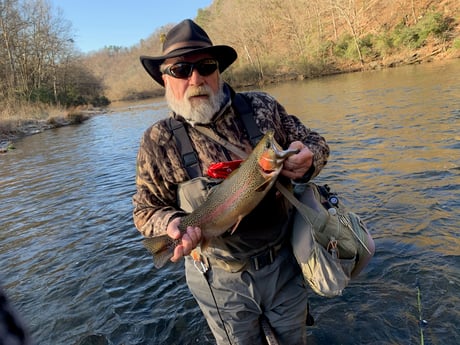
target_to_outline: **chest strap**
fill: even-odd
[[[182,162],[190,179],[197,177],[202,176],[201,169],[196,152],[193,147],[187,131],[183,123],[171,117],[168,119],[167,124],[173,135],[182,157]],[[254,113],[251,106],[242,94],[236,93],[233,102],[234,108],[239,115],[245,128],[252,146],[254,147],[263,136],[254,118]],[[204,134],[211,137],[213,139],[218,136],[214,136],[212,131],[205,127],[201,126],[196,128]],[[222,145],[226,147],[226,141],[218,141]],[[243,153],[245,155],[240,158],[245,158],[247,154]]]
[[[182,162],[188,174],[190,179],[201,176],[202,175],[200,166],[197,155],[195,151],[192,146],[189,136],[183,123],[171,117],[168,120],[167,124],[173,135],[182,157]]]
[[[242,94],[236,93],[233,100],[234,108],[240,116],[249,138],[252,147],[255,147],[260,140],[262,139],[263,135],[258,126],[254,118],[254,112],[252,107],[249,103],[247,99]]]

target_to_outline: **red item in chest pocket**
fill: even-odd
[[[215,163],[209,166],[207,173],[208,176],[212,178],[224,179],[230,175],[230,173],[237,169],[241,164],[243,160],[235,160],[233,161],[221,162]]]

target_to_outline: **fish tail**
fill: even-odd
[[[143,243],[146,248],[153,256],[154,265],[157,269],[162,267],[172,258],[174,251],[174,247],[173,242],[168,235],[158,236],[144,239]]]

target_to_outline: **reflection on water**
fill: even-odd
[[[424,329],[425,344],[459,344],[460,302],[460,240],[458,236],[460,185],[460,89],[458,60],[448,63],[413,66],[391,70],[351,74],[280,85],[266,89],[309,126],[325,135],[332,147],[331,160],[318,180],[326,182],[336,189],[368,223],[376,240],[377,254],[362,275],[348,287],[341,298],[327,299],[311,294],[311,306],[317,324],[309,329],[309,344],[420,344],[419,315],[415,282],[420,281],[423,318],[429,322]],[[185,285],[181,264],[168,266],[160,271],[155,270],[151,259],[140,243],[140,236],[134,228],[131,217],[131,197],[134,192],[135,157],[140,137],[147,126],[165,115],[165,103],[157,102],[122,105],[113,114],[98,116],[81,125],[52,130],[18,141],[16,150],[1,156],[0,188],[0,282],[27,323],[37,344],[213,344],[212,337],[200,312]]]

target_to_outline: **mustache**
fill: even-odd
[[[195,87],[189,87],[184,95],[188,98],[196,96],[211,96],[212,91],[211,90],[208,86],[199,86]]]

